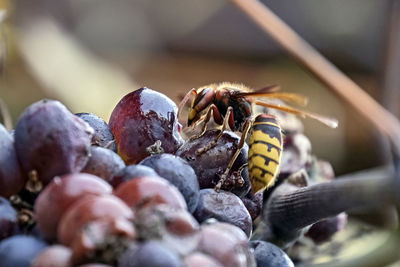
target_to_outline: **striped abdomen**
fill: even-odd
[[[276,120],[275,117],[264,114],[260,114],[255,119],[252,128],[252,130],[249,142],[249,151],[248,158],[249,166],[248,166],[252,187],[252,191],[255,193],[273,185],[277,174],[281,157],[283,142],[282,140],[281,129]]]

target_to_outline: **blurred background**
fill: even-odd
[[[74,112],[92,112],[108,120],[113,108],[122,96],[135,89],[145,86],[164,93],[177,102],[189,90],[209,83],[227,81],[243,83],[253,88],[260,88],[272,84],[280,84],[283,91],[302,93],[311,99],[308,110],[338,118],[340,122],[339,129],[332,130],[314,121],[304,120],[306,134],[311,140],[314,154],[331,162],[338,175],[379,165],[385,162],[385,151],[377,133],[372,127],[293,60],[229,1],[217,0],[190,1],[120,0],[38,0],[34,1],[22,0],[9,1],[0,0],[0,8],[7,10],[7,17],[2,26],[2,70],[0,84],[0,98],[6,102],[15,123],[19,115],[29,104],[42,98],[59,99]],[[278,0],[263,0],[266,4],[301,35],[379,101],[399,115],[397,106],[399,83],[389,81],[385,71],[389,65],[388,60],[397,50],[392,48],[393,1],[351,0],[320,1],[312,0],[282,1]]]

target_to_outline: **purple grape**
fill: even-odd
[[[90,113],[76,113],[78,114],[74,114],[89,124],[94,130],[94,134],[92,140],[92,145],[107,148],[117,153],[117,149],[114,137],[109,126],[108,125],[103,119],[94,114]]]
[[[142,267],[146,266],[157,267],[183,267],[178,255],[172,251],[158,242],[154,241],[149,241],[144,243],[137,246],[133,246],[127,250],[121,258],[118,267]]]
[[[120,157],[120,156],[111,150],[102,147],[92,146],[90,149],[91,156],[88,162],[81,172],[95,175],[104,179],[104,180],[109,182],[112,178],[115,175],[119,172],[125,167],[125,163]]]
[[[44,241],[35,238],[31,236],[15,235],[15,236],[5,239],[0,243],[0,266],[9,267],[29,267],[35,258],[47,245]]]
[[[139,165],[144,165],[149,167],[155,170],[160,177],[164,178],[177,187],[184,197],[188,207],[189,212],[193,212],[196,208],[198,202],[199,196],[199,186],[196,175],[193,169],[187,162],[180,158],[171,154],[164,153],[150,156],[141,161]]]
[[[109,182],[113,187],[113,188],[117,188],[121,183],[128,181],[135,178],[144,177],[156,177],[160,176],[151,168],[143,165],[129,165],[124,168],[119,172],[115,175],[112,178]]]
[[[30,105],[20,117],[15,128],[15,147],[19,161],[23,169],[26,174],[36,171],[41,182],[45,185],[49,183],[55,176],[69,173],[80,172],[86,164],[89,158],[89,151],[93,130],[88,124],[70,112],[64,105],[57,101],[51,100],[43,100]]]
[[[205,132],[202,136],[196,139],[187,141],[175,154],[188,161],[196,173],[199,183],[200,189],[210,188],[214,188],[219,181],[221,176],[231,160],[238,147],[240,137],[234,133],[229,131],[225,131],[214,147],[203,153],[199,154],[197,153],[198,149],[204,148],[206,146],[211,142],[213,142],[219,133],[219,130],[210,130]],[[244,197],[250,190],[250,181],[247,167],[244,167],[240,173],[237,171],[247,163],[248,150],[248,146],[246,143],[241,151],[232,168],[230,173],[231,175],[228,180],[222,187],[223,190],[230,191],[240,197]],[[243,183],[239,183],[241,177],[243,179]]]
[[[199,222],[203,222],[208,219],[213,218],[217,219],[218,221],[225,222],[232,224],[238,227],[244,231],[248,237],[250,236],[252,231],[252,220],[250,215],[240,198],[232,193],[221,190],[220,192],[217,192],[213,189],[201,189],[200,194],[199,203],[193,215]]]
[[[0,196],[7,197],[18,193],[22,189],[24,185],[26,180],[25,176],[23,176],[18,162],[13,139],[4,127],[0,123]]]
[[[306,236],[311,239],[317,244],[318,244],[330,241],[333,235],[337,232],[343,229],[347,222],[347,214],[345,213],[340,213],[340,214],[334,217],[328,218],[318,222],[312,225],[305,235]]]
[[[262,241],[251,241],[250,244],[254,251],[254,256],[257,262],[257,266],[270,267],[294,267],[294,263],[292,261],[284,251],[278,247],[268,242]]]
[[[0,241],[4,239],[17,233],[18,231],[18,222],[17,213],[11,205],[8,200],[4,199],[5,198],[0,197]]]

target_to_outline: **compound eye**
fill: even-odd
[[[195,99],[193,100],[192,107],[194,109],[198,112],[200,112],[210,105],[214,100],[215,93],[213,89],[211,88],[206,88],[199,92],[199,93]]]

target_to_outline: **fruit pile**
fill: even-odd
[[[41,267],[54,266],[121,266],[294,266],[288,256],[277,246],[261,240],[248,241],[260,220],[262,207],[273,188],[263,193],[252,194],[247,166],[248,145],[244,146],[232,169],[232,175],[218,192],[213,189],[239,145],[240,137],[231,131],[225,131],[214,147],[201,154],[195,152],[214,140],[220,131],[212,128],[198,138],[185,140],[181,137],[176,104],[164,95],[147,88],[141,88],[126,95],[116,106],[108,124],[96,115],[88,113],[73,114],[59,101],[43,100],[29,106],[20,117],[14,130],[10,133],[0,124],[0,266],[10,267],[29,266]],[[333,176],[326,164],[312,158],[309,140],[302,134],[301,124],[298,128],[287,129],[284,152],[277,184],[289,179],[294,183],[301,183],[298,172],[305,169],[314,177],[326,177]],[[330,239],[335,230],[314,226],[307,236],[319,242]],[[285,114],[274,114],[286,121]]]

